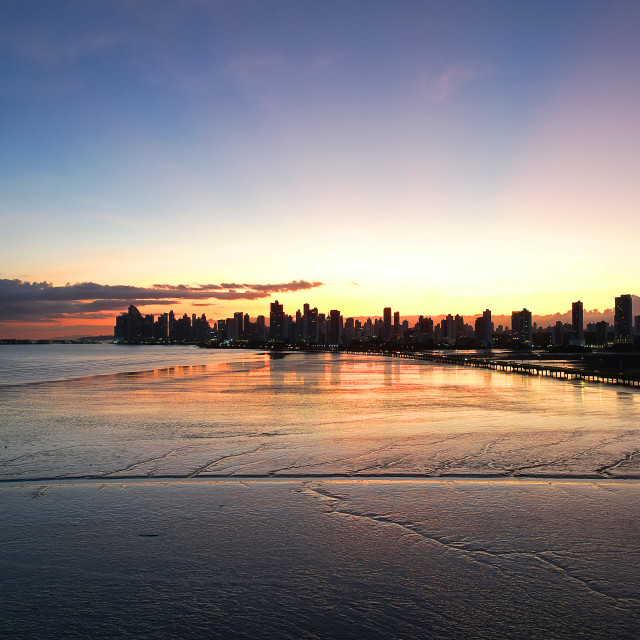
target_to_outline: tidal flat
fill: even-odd
[[[171,481],[79,481],[3,484],[0,491],[4,515],[0,536],[3,552],[0,621],[5,638],[200,638],[633,638],[640,623],[640,484],[635,481],[463,480],[195,480]]]
[[[0,627],[9,638],[229,638],[631,638],[636,634],[640,617],[640,395],[639,391],[365,355],[291,354],[276,360],[261,352],[215,352],[183,347],[118,348],[113,345],[49,345],[0,348],[0,501],[3,512]]]

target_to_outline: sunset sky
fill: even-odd
[[[224,319],[236,311],[268,315],[268,304],[278,297],[290,314],[307,302],[324,312],[337,307],[345,315],[380,315],[386,305],[406,315],[475,314],[487,307],[502,315],[525,306],[540,315],[566,310],[579,298],[587,309],[612,307],[614,295],[640,293],[640,4],[637,0],[520,2],[509,1],[113,0],[96,1],[4,0],[0,28],[0,337],[42,337],[111,331],[114,316],[133,302],[145,313],[173,310]]]

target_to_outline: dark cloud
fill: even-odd
[[[319,282],[309,282],[301,280],[286,283],[261,285],[262,284],[251,284],[233,285],[233,288],[244,288],[256,291],[260,291],[272,293],[281,292],[290,292],[308,289],[321,286],[325,283]]]
[[[49,322],[71,317],[77,318],[98,317],[101,312],[117,312],[125,310],[130,303],[136,306],[155,305],[169,306],[184,301],[191,301],[198,306],[206,306],[205,300],[254,300],[268,297],[273,293],[309,289],[323,285],[319,282],[309,282],[302,280],[276,284],[232,284],[178,285],[156,284],[151,287],[138,287],[127,285],[105,285],[87,282],[55,286],[47,282],[27,282],[16,279],[0,279],[0,322]]]

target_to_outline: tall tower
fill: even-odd
[[[269,331],[270,339],[280,342],[284,342],[284,315],[283,306],[277,300],[270,305],[270,320]]]
[[[614,323],[615,344],[631,344],[633,340],[632,335],[632,324],[633,318],[632,299],[630,294],[624,294],[615,298]]]
[[[130,305],[128,309],[126,328],[126,342],[138,343],[142,341],[143,335],[143,329],[144,321],[142,316],[138,309],[134,305]]]
[[[453,316],[451,314],[447,314],[446,318],[443,318],[440,324],[441,328],[441,338],[445,341],[453,341],[455,338],[455,324]]]
[[[172,309],[169,313],[168,320],[168,336],[169,340],[173,340],[175,336],[175,315],[173,310]]]
[[[243,312],[234,312],[234,320],[236,324],[237,339],[243,337],[244,329],[244,316]]]
[[[494,325],[492,321],[491,312],[488,308],[483,313],[483,315],[477,318],[475,324],[476,339],[481,346],[486,347],[490,347],[494,329]]]
[[[383,313],[383,331],[382,333],[384,342],[388,342],[391,341],[392,333],[392,312],[391,308],[384,308]]]
[[[584,321],[583,304],[580,300],[572,303],[572,335],[571,344],[575,346],[584,346],[585,343],[584,338]]]
[[[327,333],[328,335],[328,344],[335,346],[341,344],[342,332],[342,317],[339,310],[331,310],[329,314],[329,320],[328,318],[329,325]]]
[[[521,311],[516,311],[512,312],[512,339],[521,344],[531,344],[532,340],[532,315],[530,311],[525,308]]]

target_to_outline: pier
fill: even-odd
[[[640,387],[640,376],[627,373],[620,373],[602,372],[574,367],[562,367],[539,364],[519,362],[512,360],[494,360],[486,358],[471,357],[458,354],[453,355],[438,353],[411,352],[396,350],[375,350],[367,351],[344,349],[327,349],[327,351],[355,354],[384,355],[399,358],[429,361],[439,363],[493,370],[506,373],[513,373],[531,376],[547,377],[570,381],[577,380],[605,384],[619,385],[631,387]]]

